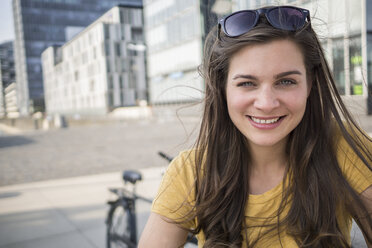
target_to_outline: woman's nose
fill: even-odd
[[[260,89],[255,98],[254,105],[254,107],[263,111],[268,112],[278,107],[279,107],[280,104],[276,93],[271,87],[265,87],[261,89]]]

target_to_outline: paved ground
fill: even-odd
[[[188,147],[194,142],[197,125],[196,119],[188,119],[181,122],[175,119],[165,121],[151,120],[109,123],[102,125],[80,126],[48,131],[38,131],[15,135],[0,136],[0,186],[45,180],[103,173],[121,171],[125,169],[160,166],[168,164],[157,155],[157,151],[161,150],[175,156],[179,151]]]
[[[46,181],[0,187],[0,248],[105,248],[105,238],[106,230],[105,221],[108,209],[106,201],[115,197],[109,193],[108,188],[122,186],[120,173],[115,172],[96,175]],[[163,167],[142,169],[144,181],[138,184],[137,189],[140,194],[149,197],[153,197],[159,184]],[[150,203],[137,201],[137,217],[139,234],[143,228],[149,213]]]

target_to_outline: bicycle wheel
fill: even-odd
[[[135,238],[133,234],[135,232],[132,228],[131,224],[134,217],[131,211],[127,207],[127,203],[124,199],[120,199],[115,202],[111,204],[108,215],[107,220],[107,225],[106,242],[107,248],[136,248],[136,242]]]

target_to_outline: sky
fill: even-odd
[[[9,41],[14,39],[13,21],[12,8],[12,0],[0,0],[0,43],[2,43],[6,41]]]

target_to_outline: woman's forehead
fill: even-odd
[[[294,70],[305,71],[304,58],[302,51],[293,41],[287,40],[277,40],[263,44],[247,45],[231,56],[229,63],[229,74],[233,73],[246,72],[256,73],[258,74],[271,72],[274,73],[289,70]]]

